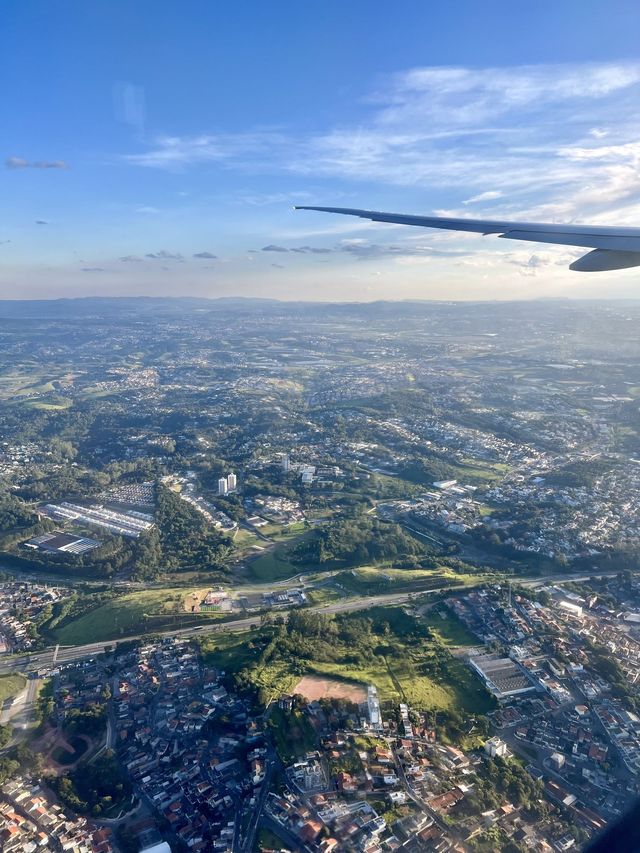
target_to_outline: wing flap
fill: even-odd
[[[613,234],[587,234],[577,230],[569,229],[557,232],[551,232],[514,228],[499,235],[501,238],[566,245],[589,247],[595,246],[600,249],[632,253],[640,251],[640,236],[629,236]]]

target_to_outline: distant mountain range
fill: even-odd
[[[376,318],[458,313],[473,306],[478,313],[496,312],[501,314],[529,310],[578,310],[582,307],[593,306],[606,300],[541,299],[532,301],[492,302],[450,302],[423,300],[330,303],[326,302],[283,301],[268,298],[224,297],[212,299],[193,297],[86,297],[82,298],[62,298],[47,300],[0,300],[0,319],[32,319],[49,320],[96,318],[151,316],[183,316],[190,313],[279,313],[309,316],[359,316],[363,318]],[[620,306],[625,303],[638,305],[638,300],[616,300],[609,303]]]

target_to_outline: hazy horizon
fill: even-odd
[[[263,296],[213,296],[157,294],[137,294],[129,295],[107,294],[12,298],[0,296],[0,304],[75,302],[104,301],[190,301],[263,303],[348,306],[387,304],[391,305],[416,304],[450,305],[489,304],[494,303],[502,305],[529,303],[591,303],[595,302],[610,303],[640,303],[640,296],[552,296],[470,299],[435,299],[414,297],[365,299],[341,299],[282,298]]]

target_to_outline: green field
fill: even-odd
[[[428,625],[430,629],[444,645],[451,647],[472,647],[477,646],[480,642],[479,638],[472,634],[454,614],[448,611],[444,607],[431,610],[423,619]],[[444,615],[443,619],[440,614]]]
[[[429,710],[459,709],[468,713],[485,713],[493,707],[491,700],[480,682],[467,667],[455,659],[449,659],[441,678],[437,679],[423,672],[429,654],[422,650],[404,646],[391,656],[376,656],[376,660],[362,666],[320,661],[308,662],[305,668],[307,674],[366,684],[373,684],[377,687],[381,701],[395,703],[406,702],[416,709]],[[261,688],[271,697],[290,692],[301,676],[298,672],[292,673],[288,661],[280,660],[261,668],[255,675],[253,680],[256,687]]]
[[[461,463],[457,463],[458,479],[463,479],[466,477],[475,480],[482,480],[491,482],[501,480],[510,468],[507,464],[498,462],[490,462],[485,460],[475,459],[468,459]]]
[[[93,386],[89,386],[84,388],[81,395],[82,399],[86,400],[91,399],[98,399],[112,396],[116,396],[119,392],[115,390],[104,390]]]
[[[0,376],[0,395],[12,398],[30,397],[30,395],[51,393],[55,391],[55,387],[52,383],[51,379],[61,378],[48,375],[41,366],[33,366],[33,371],[28,373],[29,367],[25,365],[22,369],[4,372]]]
[[[199,639],[199,641],[203,657],[206,664],[227,671],[236,671],[256,658],[256,653],[251,647],[251,643],[258,637],[259,631],[220,633]]]
[[[284,842],[276,835],[267,829],[261,828],[259,831],[257,841],[257,850],[260,851],[272,850],[285,851],[290,851],[290,848],[286,846]]]
[[[380,566],[366,566],[353,569],[344,570],[334,576],[335,584],[354,594],[365,595],[389,592],[412,591],[418,592],[441,588],[461,586],[472,586],[482,582],[487,578],[480,574],[458,574],[446,567],[430,569],[399,569]]]
[[[0,676],[0,706],[8,699],[16,696],[23,691],[27,684],[27,680],[24,676],[17,674]]]
[[[298,574],[302,571],[301,567],[293,564],[286,560],[283,549],[277,546],[276,548],[266,553],[251,561],[250,566],[250,570],[253,577],[259,581],[268,582],[292,577]]]
[[[69,399],[65,399],[58,402],[53,402],[45,400],[36,399],[34,400],[29,400],[25,401],[25,405],[34,409],[46,411],[60,411],[68,409],[72,406],[72,401]]]
[[[184,611],[183,602],[190,590],[182,588],[168,588],[133,592],[116,598],[84,614],[54,631],[55,640],[62,645],[78,645],[94,642],[112,640],[128,636],[201,624],[206,624],[204,620],[221,618],[219,614],[189,614]]]
[[[233,541],[236,548],[243,548],[257,544],[258,541],[255,533],[246,529],[237,527],[232,536]]]
[[[308,716],[296,710],[286,713],[275,706],[269,718],[269,727],[274,737],[276,748],[281,759],[287,764],[314,748],[316,744],[316,736],[309,720]]]
[[[249,566],[252,576],[259,581],[268,582],[292,577],[306,570],[305,565],[295,565],[288,560],[289,550],[307,536],[312,535],[312,531],[307,531],[305,522],[301,522],[288,526],[271,525],[261,529],[262,535],[272,535],[278,544],[250,562]],[[309,568],[319,568],[311,566]]]
[[[429,628],[434,618],[442,622],[439,632],[432,628],[438,639],[429,641],[427,632],[418,640],[415,634],[416,626],[423,624],[421,619],[408,615],[401,607],[374,607],[350,617],[355,620],[368,618],[377,626],[370,652],[359,658],[346,647],[333,644],[329,650],[318,643],[318,654],[313,656],[308,652],[301,658],[291,654],[274,654],[271,643],[267,648],[268,654],[262,654],[271,636],[269,632],[257,631],[250,637],[212,638],[205,641],[211,662],[231,671],[243,669],[265,704],[283,693],[290,693],[299,679],[306,674],[352,683],[373,684],[377,687],[382,702],[406,702],[417,709],[430,710],[458,709],[465,713],[485,713],[493,707],[493,700],[477,677],[460,661],[449,653],[444,644],[465,645],[474,639],[452,620],[443,620],[435,613],[429,622]]]
[[[456,659],[449,659],[442,678],[436,680],[420,674],[422,663],[419,655],[408,654],[405,661],[393,661],[393,673],[407,704],[419,709],[458,709],[468,713],[485,714],[494,707],[493,700],[479,680],[463,663]]]
[[[282,541],[286,541],[300,538],[300,534],[304,532],[306,524],[303,520],[289,525],[275,524],[270,524],[260,528],[260,532],[265,536]]]
[[[420,485],[413,481],[399,476],[392,476],[376,472],[371,474],[371,478],[365,488],[377,498],[379,499],[406,498],[418,494],[421,490]]]
[[[256,689],[265,697],[265,704],[284,693],[290,693],[300,678],[299,674],[293,672],[289,661],[277,660],[252,671],[251,682]]]
[[[317,607],[331,603],[336,601],[342,597],[341,593],[336,589],[330,586],[320,588],[310,589],[306,590],[307,599],[310,604]]]
[[[350,570],[345,570],[336,575],[334,579],[336,584],[352,593],[365,595],[375,593],[417,589],[417,591],[422,589],[427,590],[437,587],[446,587],[462,581],[456,575],[445,569],[398,569],[382,567],[366,566]]]

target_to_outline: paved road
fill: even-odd
[[[397,593],[364,597],[352,598],[312,608],[315,612],[336,613],[355,611],[374,606],[399,604],[408,601],[415,593]],[[213,633],[245,631],[260,622],[259,615],[230,621],[161,632],[162,636],[182,637],[199,636]],[[29,671],[53,667],[54,648],[30,656],[20,655],[0,662],[0,674],[6,674],[15,671]],[[93,657],[117,645],[115,640],[76,646],[58,648],[56,666],[73,661]],[[123,638],[123,642],[141,639],[144,635]],[[283,611],[281,615],[286,617],[287,612]],[[429,590],[435,592],[442,590]]]
[[[268,793],[271,787],[270,780],[276,765],[276,757],[273,747],[269,747],[265,763],[265,776],[255,803],[253,807],[253,811],[243,840],[238,844],[234,844],[234,849],[241,853],[252,853],[260,819],[263,813],[264,807]]]
[[[312,611],[330,614],[356,611],[375,606],[401,604],[421,594],[434,594],[445,591],[452,591],[450,586],[430,590],[383,594],[346,599],[310,608]],[[190,637],[222,632],[235,632],[248,630],[252,625],[259,624],[260,618],[256,615],[226,622],[213,622],[209,624],[181,629],[158,632],[162,636],[181,637]],[[0,660],[0,675],[18,671],[26,672],[54,667],[54,648],[28,656],[22,655]],[[116,645],[118,641],[112,640],[83,645],[57,648],[56,665],[93,657]],[[583,573],[579,575],[557,574],[534,578],[512,578],[513,582],[523,586],[536,587],[551,582],[562,582],[587,580],[592,577],[615,576],[616,571],[596,573]],[[120,642],[138,640],[146,636],[142,634],[123,638]],[[286,616],[286,610],[280,614]]]
[[[415,790],[410,783],[406,776],[403,765],[396,752],[393,740],[389,738],[388,745],[392,752],[394,762],[398,777],[404,790],[412,801],[423,811],[427,813],[433,820],[439,828],[445,832],[451,831],[451,828],[443,821],[441,817]]]
[[[0,724],[5,725],[9,722],[15,730],[20,729],[26,729],[30,722],[36,701],[39,683],[39,679],[34,678],[29,680],[24,690],[16,697],[11,705],[3,709],[0,715]]]

